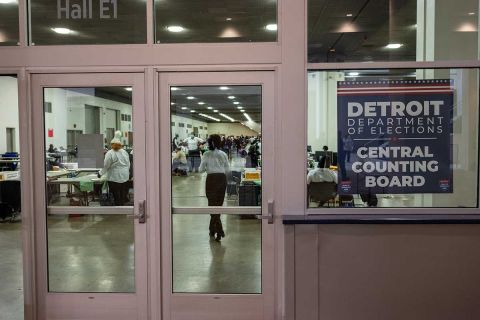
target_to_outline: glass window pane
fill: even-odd
[[[43,0],[32,0],[30,6],[31,39],[31,43],[37,45],[96,44],[129,44],[146,43],[146,1],[128,0],[121,1],[115,0],[61,0],[57,1]]]
[[[1,318],[19,320],[24,318],[23,279],[22,244],[21,188],[20,177],[21,168],[19,158],[20,147],[19,134],[18,89],[17,77],[11,76],[0,76],[0,109],[2,113],[0,120],[0,250],[1,254],[0,263],[0,312]]]
[[[173,293],[206,293],[229,294],[261,294],[261,243],[262,233],[261,228],[262,224],[260,219],[233,215],[222,215],[223,224],[225,232],[228,236],[221,242],[215,241],[206,234],[211,216],[200,214],[174,214],[173,219]]]
[[[277,38],[277,0],[252,0],[242,1],[228,0],[220,1],[210,0],[206,1],[186,0],[167,1],[163,0],[155,0],[156,24],[156,37],[157,43],[196,43],[219,42],[275,42]]]
[[[307,178],[309,207],[365,207],[477,207],[478,163],[478,106],[479,90],[478,69],[350,70],[346,71],[308,72],[308,169]]]
[[[133,220],[125,217],[133,212],[133,158],[132,87],[99,87],[97,88],[44,88],[45,126],[46,180],[48,215],[48,244],[49,290],[55,292],[134,292],[134,245]],[[108,210],[111,206],[123,206],[122,211],[117,213],[120,209]],[[94,207],[96,211],[85,211],[86,207]]]
[[[200,87],[171,87],[171,120],[176,126],[171,126],[172,144],[172,202],[174,207],[205,207],[210,205],[219,206],[260,206],[261,200],[261,125],[262,121],[261,108],[261,86],[204,86]],[[222,180],[225,185],[224,189],[214,192],[213,185]],[[212,134],[218,135],[219,145],[209,143]],[[223,195],[214,199],[209,197],[210,192]],[[213,163],[208,160],[211,155],[218,156],[220,160],[211,159]]]
[[[19,41],[19,17],[18,0],[2,0],[0,3],[0,46],[17,45]]]
[[[478,21],[479,5],[477,0],[456,1],[444,0],[431,1],[409,0],[374,0],[370,1],[332,0],[309,0],[308,11],[308,62],[399,61],[418,61],[478,59]],[[462,50],[451,50],[451,48],[462,48]]]

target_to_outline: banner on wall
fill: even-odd
[[[437,80],[371,81],[339,82],[337,86],[338,102],[338,167],[339,173],[338,190],[339,194],[360,194],[364,193],[387,194],[436,193],[453,193],[452,148],[453,79]]]

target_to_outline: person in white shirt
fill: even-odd
[[[198,167],[200,162],[200,145],[204,143],[205,142],[201,139],[195,136],[193,132],[191,132],[189,137],[184,140],[183,142],[187,144],[188,152],[188,157],[190,169],[191,172],[198,171]]]
[[[115,206],[123,206],[127,200],[128,190],[128,183],[130,176],[130,161],[129,154],[123,149],[121,140],[122,134],[120,131],[116,131],[114,137],[111,141],[111,149],[106,153],[104,161],[104,166],[100,171],[98,175],[100,177],[104,175],[108,183],[109,191],[113,194]]]
[[[223,205],[227,184],[227,176],[230,172],[230,167],[228,157],[226,153],[220,150],[221,146],[221,137],[216,134],[211,134],[208,140],[208,150],[203,155],[201,163],[199,168],[199,172],[207,172],[206,185],[206,194],[209,206],[221,206]],[[225,235],[221,219],[220,214],[211,214],[209,229],[209,235],[219,242]]]
[[[320,160],[317,168],[310,171],[307,176],[307,184],[310,184],[312,182],[333,182],[338,184],[338,179],[337,172],[329,169],[331,162],[330,157],[326,156],[322,156]]]

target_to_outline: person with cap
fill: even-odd
[[[113,195],[115,206],[123,206],[127,200],[128,190],[128,185],[130,173],[130,162],[129,155],[122,147],[122,140],[121,142],[122,135],[121,131],[116,131],[114,137],[111,141],[111,149],[106,153],[104,161],[104,166],[97,175],[100,177],[104,175],[108,184],[109,190]]]

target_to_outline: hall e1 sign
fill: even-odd
[[[96,18],[103,19],[116,19],[118,16],[118,5],[117,0],[57,0],[57,19],[92,19]]]
[[[338,190],[339,194],[352,194],[373,193],[380,194],[453,193],[452,146],[453,80],[441,80],[370,81],[339,82],[337,86],[338,116],[338,151],[339,179]]]

